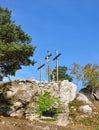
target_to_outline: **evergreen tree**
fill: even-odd
[[[33,46],[30,44],[32,39],[31,38],[30,36],[23,31],[20,25],[16,25],[14,21],[11,20],[11,11],[7,8],[2,8],[0,5],[0,79],[2,80],[4,76],[13,75],[15,75],[15,72],[19,69],[21,69],[21,66],[24,65],[26,66],[31,64],[34,65],[35,61],[33,61],[29,58],[34,55],[35,46]]]

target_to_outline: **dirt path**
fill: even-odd
[[[66,130],[66,128],[58,126],[53,125],[46,123],[44,123],[36,121],[31,122],[31,121],[26,120],[22,119],[18,119],[6,117],[0,117],[0,130]]]
[[[1,115],[0,120],[0,130],[90,130],[92,129],[85,128],[82,126],[70,126],[69,128],[65,127],[57,126],[53,124],[41,122],[35,121],[32,122],[24,119],[19,119],[8,117],[2,117]]]

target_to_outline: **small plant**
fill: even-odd
[[[0,84],[0,90],[4,89],[3,88],[2,84],[1,86]]]
[[[50,96],[50,92],[46,91],[45,91],[43,95],[41,93],[39,96],[38,107],[39,107],[37,112],[41,117],[41,115],[55,117],[61,110],[59,106],[59,102],[58,98],[52,97]],[[53,107],[56,106],[58,107]]]
[[[71,101],[70,101],[68,105],[69,109],[73,106],[77,105],[76,104],[76,99],[75,99]]]
[[[89,117],[85,117],[87,118],[84,118],[81,120],[82,124],[87,125],[85,126],[90,126],[94,121],[94,119]]]

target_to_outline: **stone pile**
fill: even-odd
[[[79,106],[79,110],[84,113],[87,114],[91,114],[92,112],[92,102],[90,101],[89,100],[84,94],[80,93],[79,92],[76,98],[78,102],[82,102],[82,104],[83,105]]]
[[[65,126],[68,124],[69,110],[68,106],[69,102],[75,99],[77,95],[77,87],[76,85],[72,83],[67,80],[65,80],[61,82],[58,84],[56,82],[52,82],[48,83],[47,81],[40,82],[35,80],[35,79],[32,78],[24,80],[22,79],[21,79],[11,82],[11,84],[8,84],[5,88],[5,89],[2,94],[3,94],[3,98],[4,96],[6,100],[7,99],[11,101],[11,105],[7,112],[7,115],[12,116],[22,117],[23,115],[28,119],[32,121],[35,120],[39,120],[39,118],[37,114],[36,114],[38,107],[37,103],[38,99],[38,95],[42,93],[43,95],[44,91],[49,91],[51,94],[51,96],[58,97],[60,101],[60,105],[62,109],[62,113],[59,114],[57,119],[56,122],[59,125]],[[86,102],[90,103],[86,98],[85,101]],[[82,100],[81,99],[78,95],[78,100]],[[88,107],[87,108],[88,110]],[[82,108],[81,109],[82,111]]]

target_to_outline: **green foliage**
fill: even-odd
[[[76,104],[76,99],[75,99],[71,101],[70,101],[68,105],[69,109],[73,106],[77,105]]]
[[[1,81],[4,76],[12,75],[16,75],[15,74],[18,69],[21,69],[21,66],[24,65],[26,66],[31,64],[34,65],[35,61],[33,61],[29,58],[34,54],[35,47],[28,43],[31,43],[31,37],[23,31],[20,25],[16,25],[14,21],[11,20],[11,11],[7,8],[2,8],[0,5],[0,79]]]
[[[58,69],[58,78],[60,81],[65,80],[67,80],[72,81],[72,77],[69,75],[67,73],[68,68],[65,66],[59,66]],[[51,73],[50,77],[52,80],[54,75],[54,77],[56,82],[57,76],[57,72],[56,74],[57,70],[56,67],[52,72],[52,75]]]
[[[2,84],[1,86],[0,84],[0,90],[4,89],[3,88]]]
[[[94,119],[87,117],[85,119],[84,117],[81,121],[81,123],[87,126],[91,125],[94,121]]]
[[[54,113],[54,116],[58,114],[61,110],[58,104],[58,107],[56,108],[54,108],[54,105],[58,103],[59,104],[59,102],[58,98],[52,97],[50,96],[50,92],[46,91],[45,91],[43,95],[41,93],[39,96],[38,106],[39,106],[37,113],[40,115],[43,115],[45,113],[51,115],[49,114]]]

